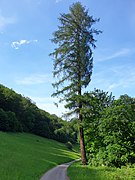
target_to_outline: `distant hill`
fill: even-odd
[[[22,95],[17,93],[13,90],[6,87],[2,85],[0,85],[0,131],[11,132],[27,132],[31,133],[45,137],[57,140],[61,142],[65,142],[69,141],[73,143],[75,143],[77,139],[77,130],[76,126],[74,122],[69,122],[63,121],[60,117],[59,119],[56,115],[52,115],[45,111],[38,108],[36,105],[30,98],[22,96]]]

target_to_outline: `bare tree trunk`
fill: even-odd
[[[85,165],[87,164],[86,153],[85,147],[84,136],[84,132],[82,124],[83,122],[83,118],[81,112],[82,107],[82,103],[80,101],[79,104],[79,119],[80,125],[79,126],[80,140],[80,148],[81,154],[82,164]],[[81,87],[79,87],[79,93],[77,93],[81,96],[82,96],[81,89]]]
[[[85,165],[87,164],[86,155],[85,147],[84,138],[83,128],[81,127],[79,128],[80,134],[80,146],[81,154],[82,164]]]
[[[79,129],[80,137],[80,146],[81,154],[82,164],[85,165],[87,164],[86,153],[85,147],[84,136],[84,131],[82,125],[80,125]],[[82,122],[83,121],[81,113],[79,111],[79,120],[81,124]],[[81,110],[82,106],[81,104],[79,109]]]

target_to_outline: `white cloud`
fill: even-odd
[[[131,88],[134,89],[135,75],[135,73],[130,72],[126,73],[126,76],[124,72],[123,71],[123,77],[119,77],[118,75],[118,79],[116,79],[114,83],[111,83],[110,81],[110,85],[108,87],[107,91],[108,91],[110,92],[119,90],[126,91],[126,90]]]
[[[95,61],[100,62],[110,60],[118,57],[122,57],[129,54],[130,52],[131,54],[131,50],[127,48],[124,48],[118,51],[113,53],[112,55],[104,57],[99,58]]]
[[[35,43],[39,41],[37,40],[27,40],[23,39],[19,41],[14,41],[11,43],[11,47],[15,49],[19,49],[20,46],[27,44],[34,43],[35,41]]]
[[[117,97],[119,97],[120,94],[124,94],[130,92],[132,92],[134,95],[135,88],[134,84],[135,80],[135,75],[134,66],[130,61],[128,64],[109,66],[111,67],[106,68],[103,70],[94,74],[92,80],[91,84],[90,85],[92,91],[94,88],[98,88],[103,90],[106,91],[111,92]]]
[[[109,85],[107,90],[108,92],[112,92],[112,90],[117,88],[123,85],[123,83],[121,82],[117,82]]]
[[[5,17],[1,15],[0,16],[0,30],[3,30],[6,26],[10,24],[14,24],[16,22],[16,18],[14,17]]]
[[[39,84],[48,83],[52,83],[52,80],[51,75],[47,74],[32,74],[32,75],[19,79],[16,80],[16,83],[20,85],[32,85]]]
[[[56,3],[58,3],[63,0],[55,0]]]
[[[130,65],[131,66],[123,65],[124,66],[121,65],[120,67],[116,67],[114,70],[114,74],[115,72],[116,76],[118,79],[116,79],[117,85],[118,87],[125,88],[130,88],[130,87],[134,88],[135,76],[134,66]]]

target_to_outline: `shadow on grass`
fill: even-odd
[[[116,169],[105,167],[96,167],[84,166],[77,164],[78,165],[74,165],[70,167],[69,167],[68,171],[68,175],[70,178],[70,180],[83,180],[81,179],[86,180],[109,180],[110,178],[111,177],[106,175],[108,175],[116,171],[114,170]]]

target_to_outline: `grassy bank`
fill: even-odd
[[[67,150],[64,144],[48,139],[47,139],[34,135],[22,133],[17,134],[11,133],[6,133],[0,132],[0,179],[3,180],[25,180],[23,179],[32,180],[38,180],[44,172],[53,167],[61,163],[70,161],[71,160],[76,159],[78,158],[78,154]]]
[[[80,163],[75,163],[69,167],[68,170],[68,175],[70,178],[70,180],[134,180],[135,178],[135,168],[128,168],[124,167],[120,169],[118,168],[99,167],[95,167],[85,166],[80,165]]]

